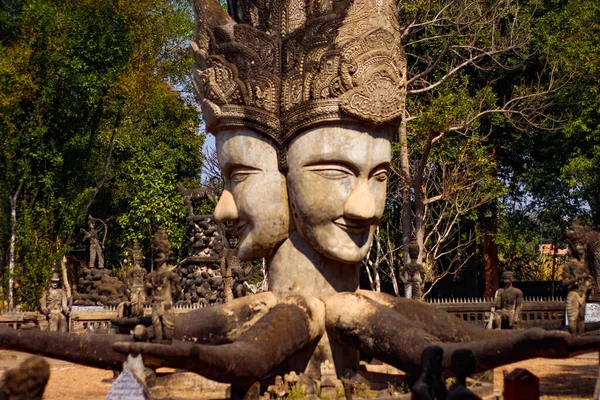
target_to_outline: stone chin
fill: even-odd
[[[373,236],[370,234],[365,244],[360,247],[349,245],[332,248],[322,247],[315,243],[310,243],[317,251],[325,257],[342,263],[351,264],[355,264],[361,262],[366,256],[371,245]]]

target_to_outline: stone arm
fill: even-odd
[[[44,291],[41,298],[40,299],[40,311],[43,315],[47,315],[48,314],[47,303],[47,290],[44,290]]]
[[[571,287],[572,285],[576,283],[577,279],[576,275],[574,272],[574,268],[575,268],[572,264],[572,262],[568,262],[565,266],[563,270],[563,285],[567,288]]]
[[[64,290],[62,290],[61,293],[61,300],[62,310],[65,315],[69,315],[70,313],[70,307],[67,296]]]
[[[79,334],[59,332],[24,330],[16,330],[7,326],[0,326],[0,349],[20,351],[54,358],[97,368],[120,370],[127,355],[113,351],[112,346],[118,342],[130,342],[134,339],[129,335]],[[253,296],[237,299],[228,304],[198,309],[175,317],[175,325],[174,338],[181,340],[192,340],[197,343],[216,345],[233,342],[271,310],[276,304],[277,300],[272,293],[264,293]]]
[[[191,342],[174,341],[169,346],[149,343],[116,343],[113,349],[124,354],[133,353],[142,353],[145,362],[155,363],[173,368],[181,368],[201,375],[213,380],[241,385],[251,384],[258,381],[301,349],[316,343],[324,333],[324,304],[315,298],[300,296],[291,296],[280,303],[232,343],[215,346],[202,345]]]
[[[327,312],[326,325],[328,333],[337,340],[413,375],[420,375],[420,357],[423,350],[429,345],[439,345],[444,351],[443,367],[445,375],[450,375],[451,356],[456,349],[470,349],[475,356],[477,371],[483,371],[522,360],[539,357],[554,358],[566,358],[585,351],[597,350],[600,340],[600,336],[574,337],[563,331],[547,331],[537,328],[524,331],[490,331],[461,320],[450,314],[425,304],[403,298],[396,298],[380,293],[370,293],[368,298],[362,290],[358,293],[339,293],[327,301],[326,306]],[[360,330],[355,328],[361,326]]]
[[[154,287],[152,281],[154,274],[155,273],[151,273],[146,276],[146,278],[144,284],[144,288],[146,295],[150,302],[152,296]]]
[[[495,293],[494,297],[493,310],[494,311],[502,308],[502,295],[503,289],[498,289]]]
[[[173,302],[177,302],[181,296],[183,292],[183,289],[182,289],[180,277],[176,273],[172,272],[170,275],[172,292],[172,296]]]
[[[518,290],[517,294],[516,292],[516,298],[515,311],[514,322],[519,323],[521,319],[523,305],[524,303],[524,298],[523,294],[521,290]]]

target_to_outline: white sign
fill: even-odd
[[[113,384],[105,400],[148,400],[149,398],[143,384],[135,375],[132,371],[126,369],[120,373],[118,377]]]
[[[600,303],[587,303],[586,306],[585,313],[585,317],[584,321],[587,323],[594,322],[600,322]]]

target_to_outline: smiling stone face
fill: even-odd
[[[371,242],[375,228],[379,222],[384,210],[386,194],[387,175],[391,158],[391,134],[386,130],[370,131],[362,126],[329,126],[317,128],[307,131],[291,142],[287,155],[289,171],[287,176],[289,193],[295,226],[302,237],[312,248],[327,258],[350,264],[358,263],[365,257]]]
[[[286,239],[289,233],[289,210],[285,178],[278,170],[278,161],[275,146],[262,135],[247,129],[220,131],[216,136],[216,146],[218,159],[225,183],[224,190],[215,209],[214,215],[217,222],[226,222],[231,221],[239,241],[238,257],[243,261],[268,256]]]

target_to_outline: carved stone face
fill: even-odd
[[[217,222],[232,222],[239,241],[238,257],[243,261],[270,255],[289,235],[289,209],[285,178],[278,170],[278,160],[275,146],[263,136],[251,130],[245,129],[220,131],[216,136],[216,146],[219,164],[225,180],[225,186],[214,213]]]
[[[362,126],[324,126],[307,131],[291,142],[287,155],[289,171],[287,176],[289,193],[295,226],[302,237],[312,248],[325,257],[345,263],[357,263],[365,257],[371,242],[374,231],[384,211],[388,171],[391,158],[391,134],[386,130],[370,131]]]

